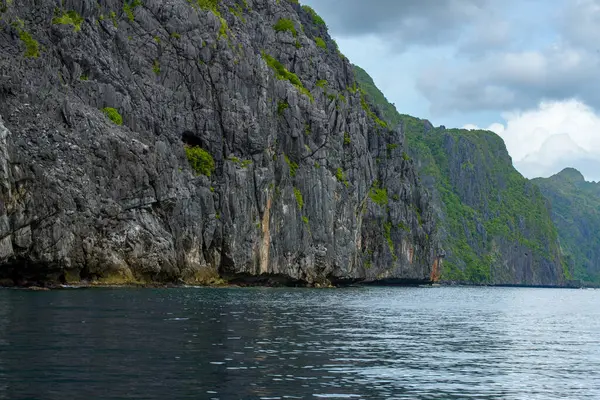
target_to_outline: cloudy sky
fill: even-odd
[[[579,168],[588,180],[600,181],[600,0],[302,0],[323,16],[342,51],[351,61],[368,71],[390,102],[394,103],[400,112],[428,119],[435,125],[472,128],[479,127],[492,130],[503,137],[516,167],[527,177],[549,176],[568,166]]]

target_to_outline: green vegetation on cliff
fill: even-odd
[[[302,5],[302,9],[311,15],[314,24],[317,25],[321,25],[325,26],[326,24],[322,17],[319,16],[311,7],[307,5]]]
[[[39,47],[39,43],[33,38],[29,32],[25,31],[19,31],[19,37],[21,41],[22,41],[26,48],[24,55],[27,58],[38,58],[40,54]]]
[[[492,132],[456,129],[434,128],[428,121],[401,114],[388,101],[365,71],[355,66],[355,75],[362,91],[370,102],[377,105],[387,123],[393,127],[401,125],[408,143],[409,155],[415,159],[422,179],[434,194],[442,243],[447,255],[443,265],[442,276],[443,280],[477,283],[543,284],[561,279],[561,274],[568,277],[569,273],[561,264],[556,231],[549,214],[547,204],[539,188],[516,171],[501,138]]]
[[[196,146],[192,147],[187,145],[185,148],[185,152],[191,167],[195,172],[198,175],[202,174],[210,178],[215,169],[215,163],[213,157],[205,150],[201,148]]]
[[[549,178],[539,178],[534,180],[551,204],[552,218],[557,228],[562,249],[566,253],[568,264],[573,266],[575,279],[600,285],[600,183],[586,182],[580,172],[572,168],[568,168]]]
[[[110,107],[106,107],[102,109],[103,113],[114,123],[117,125],[122,125],[123,123],[123,119],[121,115],[118,111],[117,109]]]
[[[25,47],[24,57],[29,58],[38,58],[40,55],[40,46],[37,40],[35,40],[29,32],[25,30],[25,22],[18,18],[12,24],[16,29],[20,40]]]
[[[59,16],[54,17],[52,21],[53,24],[68,25],[73,26],[73,30],[77,32],[81,30],[81,25],[84,20],[76,11],[71,10],[69,11],[65,11]]]
[[[382,112],[385,121],[392,127],[396,126],[401,122],[402,117],[398,112],[393,104],[390,104],[381,91],[377,87],[367,72],[358,66],[354,66],[354,72],[356,78],[360,84],[360,88],[365,93],[372,103],[378,106]]]
[[[196,6],[204,10],[209,10],[216,14],[216,15],[220,16],[220,14],[218,10],[218,6],[220,2],[220,0],[188,0],[188,1],[191,5]]]
[[[273,29],[277,32],[282,32],[289,31],[295,38],[297,35],[297,31],[292,20],[284,18],[282,18],[278,20],[278,21],[273,27]]]
[[[277,79],[282,80],[286,80],[296,87],[299,91],[307,96],[311,101],[315,101],[313,96],[308,89],[305,88],[301,81],[296,74],[289,71],[276,59],[268,54],[263,52],[263,58],[267,64],[275,73]]]

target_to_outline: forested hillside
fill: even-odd
[[[537,186],[526,179],[512,166],[512,161],[501,138],[493,132],[456,129],[436,128],[428,121],[401,114],[387,100],[367,73],[359,67],[354,68],[365,98],[377,104],[386,122],[393,126],[400,126],[407,139],[407,155],[415,160],[421,179],[433,194],[439,232],[446,255],[441,272],[441,279],[445,281],[500,284],[551,285],[560,284],[571,277],[567,265],[562,259],[557,239],[557,232],[551,220],[547,202]]]

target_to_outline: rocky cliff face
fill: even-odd
[[[325,24],[313,11],[290,0],[146,0],[142,1],[42,0],[1,1],[0,14],[0,167],[0,279],[23,283],[55,281],[147,282],[152,281],[204,283],[221,278],[306,284],[321,284],[360,281],[428,281],[440,251],[437,243],[433,211],[426,191],[419,185],[401,130],[389,130],[357,90],[353,70],[328,35]]]
[[[567,256],[567,262],[573,267],[573,278],[591,284],[600,285],[600,183],[586,182],[582,174],[574,169],[568,168],[549,178],[539,178],[534,180],[551,203],[552,218],[557,228],[561,246]]]
[[[495,133],[483,131],[449,130],[442,128],[437,128],[419,135],[414,130],[410,137],[410,154],[418,160],[423,170],[423,175],[429,177],[429,184],[439,192],[441,225],[448,255],[442,277],[446,280],[501,284],[538,285],[563,285],[568,271],[563,266],[556,230],[552,222],[546,201],[537,186],[520,175],[514,168],[503,141]]]
[[[356,75],[366,95],[379,105],[383,113],[383,118],[393,126],[400,126],[407,139],[409,156],[414,158],[424,184],[432,191],[435,212],[439,222],[439,234],[447,255],[440,271],[441,280],[470,283],[532,285],[564,285],[569,275],[569,270],[563,261],[557,238],[556,229],[551,220],[547,202],[536,185],[524,178],[513,168],[511,159],[501,138],[492,132],[484,131],[471,131],[441,127],[435,128],[427,121],[399,114],[378,89],[365,71],[357,67]]]

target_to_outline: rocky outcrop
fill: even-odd
[[[379,106],[385,119],[392,126],[399,126],[406,137],[408,155],[414,159],[424,185],[428,187],[433,195],[432,202],[438,221],[438,234],[446,253],[445,261],[437,270],[442,281],[451,282],[504,285],[557,286],[569,285],[570,270],[565,262],[550,215],[549,206],[538,187],[515,170],[504,143],[498,135],[488,131],[473,131],[435,127],[428,121],[401,114],[388,102],[364,70],[355,66],[357,79],[366,96]]]
[[[403,132],[387,128],[357,90],[353,71],[313,11],[288,0],[197,1],[185,0],[104,1],[80,0],[24,0],[3,3],[0,26],[0,115],[0,278],[19,283],[92,280],[104,282],[181,282],[204,283],[219,279],[307,284],[323,284],[362,281],[427,282],[440,253],[429,195],[418,182],[412,162],[406,157]],[[192,169],[186,155],[186,147],[206,150],[215,162],[200,172]]]
[[[419,134],[413,131],[411,135],[411,141],[419,142],[427,147],[410,147],[410,154],[416,158],[423,169],[423,176],[429,176],[429,183],[439,194],[440,231],[448,254],[442,279],[451,281],[519,285],[561,286],[565,284],[567,271],[563,266],[561,253],[547,203],[537,186],[526,179],[515,170],[502,139],[492,132],[437,128]],[[428,175],[428,169],[435,172]]]

